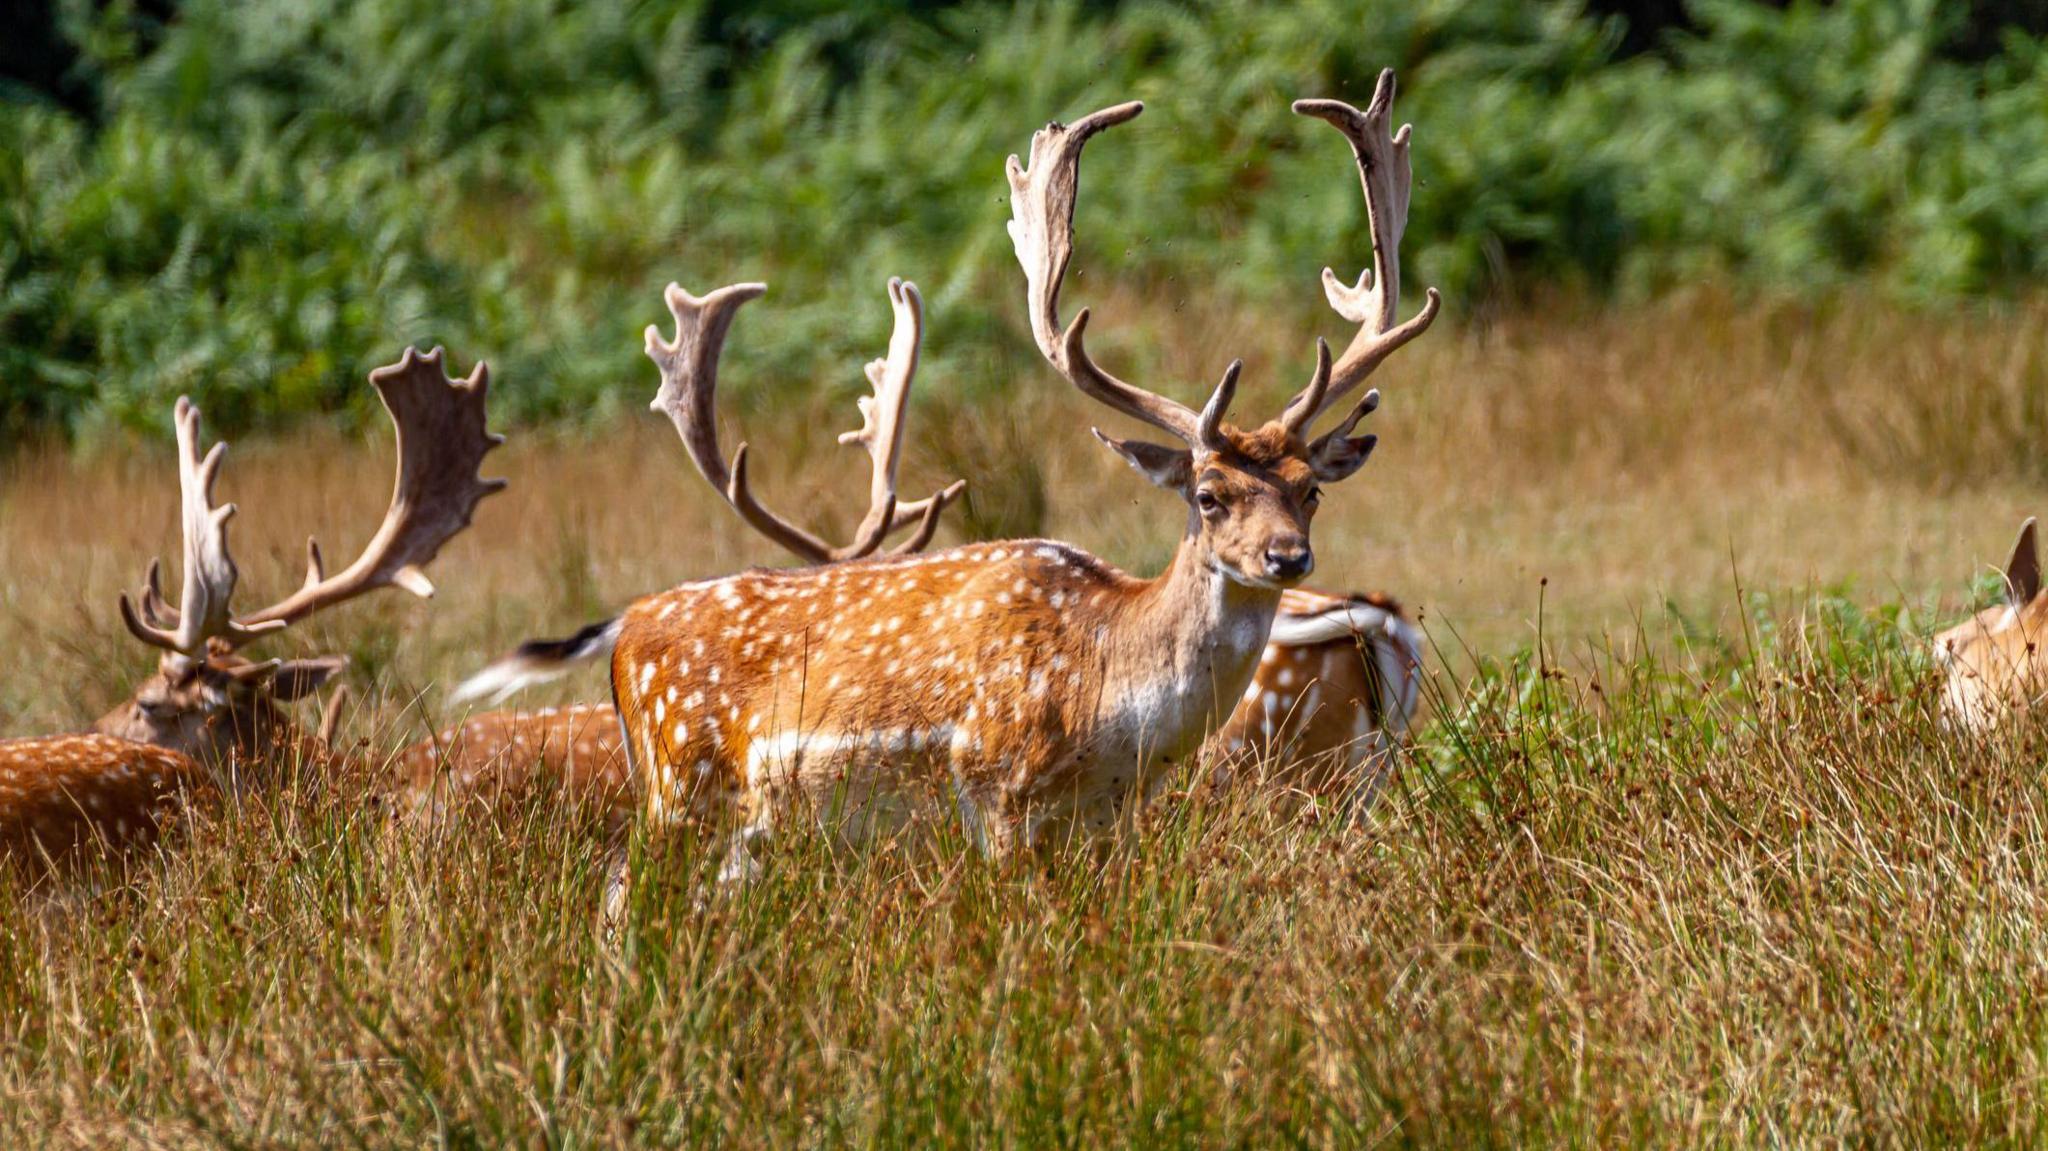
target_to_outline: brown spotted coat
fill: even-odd
[[[157,839],[169,819],[188,801],[210,798],[216,791],[215,781],[195,761],[175,751],[96,733],[0,741],[0,855],[32,867],[46,858],[61,861],[96,846],[118,849],[145,845]]]
[[[662,820],[738,801],[751,827],[764,828],[794,800],[816,813],[860,813],[859,827],[888,826],[920,804],[954,807],[983,848],[997,855],[1053,834],[1104,829],[1190,754],[1248,683],[1280,592],[1237,584],[1204,564],[1178,563],[1160,581],[1138,581],[1070,544],[1030,539],[970,546],[916,557],[869,559],[814,569],[751,571],[646,597],[628,608],[613,657],[613,687],[650,814]]]

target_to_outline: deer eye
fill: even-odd
[[[1206,515],[1215,514],[1222,510],[1223,504],[1219,497],[1209,490],[1203,489],[1196,492],[1196,500],[1199,510]]]
[[[1318,485],[1310,488],[1303,498],[1303,507],[1312,510],[1318,506],[1322,497],[1322,490]]]

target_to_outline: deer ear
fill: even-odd
[[[1366,461],[1376,446],[1377,437],[1373,435],[1354,437],[1334,435],[1319,438],[1311,447],[1310,464],[1318,480],[1327,483],[1343,480],[1355,473]]]
[[[2009,604],[2019,606],[2032,601],[2042,588],[2042,574],[2036,538],[2036,520],[2030,516],[2023,524],[2004,573],[2007,587]]]
[[[347,657],[324,657],[313,659],[280,661],[269,683],[272,696],[279,701],[292,701],[312,693],[341,671],[348,663]]]
[[[1090,429],[1096,438],[1118,454],[1131,466],[1155,485],[1185,494],[1190,484],[1192,473],[1192,453],[1188,450],[1135,440],[1121,440],[1104,434],[1098,429]]]

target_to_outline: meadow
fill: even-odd
[[[348,654],[345,764],[301,765],[145,854],[54,883],[0,870],[0,1146],[1526,1146],[2043,1145],[2048,1071],[2048,728],[2029,716],[1981,738],[1943,728],[1927,635],[2000,594],[1995,568],[2048,483],[2048,26],[2030,3],[1436,0],[885,2],[851,8],[805,0],[72,0],[0,9],[0,738],[76,729],[125,696],[155,658],[120,628],[115,597],[177,548],[170,402],[189,391],[233,447],[222,484],[249,601],[295,586],[308,533],[346,555],[383,513],[391,450],[363,373],[413,340],[493,363],[493,423],[511,436],[483,470],[513,481],[435,563],[436,598],[375,597],[310,620],[255,654]],[[801,834],[779,837],[763,882],[707,899],[718,854],[689,831],[631,836],[637,877],[616,939],[600,935],[601,814],[554,802],[400,819],[390,798],[392,753],[450,719],[448,685],[524,637],[564,633],[673,582],[784,561],[707,492],[662,419],[640,340],[667,283],[771,282],[735,327],[721,399],[768,502],[836,535],[864,501],[865,461],[833,443],[886,336],[885,276],[919,280],[930,314],[903,489],[971,482],[940,542],[1049,534],[1146,574],[1168,561],[1183,514],[1087,437],[1106,414],[1054,379],[1024,333],[1000,162],[1047,120],[1138,97],[1147,116],[1091,149],[1068,302],[1094,308],[1093,353],[1144,385],[1192,402],[1235,356],[1248,364],[1237,411],[1269,411],[1307,377],[1314,334],[1339,335],[1314,280],[1326,262],[1348,277],[1368,255],[1357,180],[1334,136],[1285,112],[1303,94],[1360,99],[1391,65],[1416,148],[1405,285],[1445,290],[1446,316],[1380,373],[1379,452],[1319,513],[1315,588],[1391,592],[1431,637],[1423,715],[1377,804],[1357,823],[1259,786],[1173,788],[1106,852],[991,865],[953,830],[853,853]],[[521,702],[602,698],[602,675],[582,673]]]
[[[566,631],[647,589],[778,558],[705,493],[663,420],[640,412],[587,429],[519,430],[484,470],[514,480],[437,563],[435,601],[368,600],[263,649],[352,655],[347,733],[362,759],[199,823],[156,853],[51,891],[0,878],[0,1141],[12,1146],[505,1145],[1668,1145],[2040,1143],[2048,947],[2041,896],[2048,869],[2047,731],[2028,721],[1976,740],[1942,730],[1924,636],[1995,593],[1990,574],[2041,489],[2046,301],[1917,310],[1849,293],[1819,303],[1723,287],[1627,307],[1559,298],[1436,329],[1381,374],[1380,453],[1319,515],[1317,587],[1386,589],[1419,611],[1434,644],[1423,724],[1380,803],[1356,826],[1259,791],[1174,790],[1103,861],[1076,853],[1042,868],[985,864],[956,836],[849,855],[799,836],[777,847],[764,883],[704,905],[714,855],[685,834],[634,838],[641,878],[614,946],[596,932],[604,859],[594,816],[548,804],[424,825],[392,819],[381,759],[443,717],[446,684],[520,637]],[[120,697],[151,658],[118,627],[113,597],[175,543],[172,455],[159,438],[22,448],[0,466],[0,737],[78,726]],[[1020,330],[977,380],[942,361],[920,379],[905,487],[965,475],[973,499],[942,540],[1045,532],[1146,572],[1168,556],[1181,514],[1085,436],[1097,412],[1040,366]],[[292,586],[307,532],[342,554],[381,514],[389,457],[381,437],[309,429],[236,440],[223,483],[251,599]],[[1159,387],[1191,393],[1233,354],[1248,360],[1246,411],[1272,405],[1306,372],[1311,333],[1332,329],[1308,293],[1256,313],[1139,283],[1090,283],[1106,364],[1155,348]],[[797,404],[737,401],[728,431],[752,440],[776,507],[858,509],[865,468],[827,435],[851,424],[852,359]],[[655,388],[646,365],[615,384],[631,414]],[[594,674],[534,694],[533,701],[601,696]],[[735,346],[773,325],[773,296],[734,328]]]

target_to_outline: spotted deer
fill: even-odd
[[[1409,196],[1408,128],[1391,133],[1392,72],[1384,73],[1365,113],[1335,100],[1297,101],[1295,111],[1330,122],[1351,142],[1366,198],[1374,267],[1353,286],[1323,273],[1330,304],[1359,330],[1340,358],[1319,340],[1316,372],[1276,418],[1249,430],[1225,421],[1241,368],[1233,362],[1200,411],[1113,377],[1086,353],[1087,310],[1062,327],[1056,301],[1070,254],[1079,157],[1090,136],[1138,116],[1143,106],[1130,102],[1035,134],[1028,167],[1010,157],[1011,238],[1025,273],[1031,330],[1045,360],[1084,395],[1179,440],[1181,447],[1095,435],[1143,475],[1185,501],[1184,535],[1166,572],[1150,580],[1128,575],[1073,545],[1045,539],[986,543],[915,556],[868,557],[811,569],[751,571],[651,594],[567,641],[531,643],[478,674],[476,688],[510,689],[608,653],[623,739],[649,815],[656,823],[736,805],[742,816],[725,874],[744,879],[756,867],[746,845],[801,805],[855,834],[888,828],[937,802],[955,806],[967,831],[990,856],[1110,828],[1200,744],[1247,688],[1283,593],[1313,570],[1309,528],[1323,485],[1349,477],[1365,463],[1376,439],[1351,433],[1379,400],[1370,390],[1324,434],[1309,440],[1310,428],[1436,318],[1437,292],[1407,321],[1398,320],[1398,248]],[[678,310],[675,366],[710,384],[733,308],[755,294],[747,286],[721,290]]]
[[[1944,718],[1959,729],[1988,730],[2015,711],[2029,709],[2048,697],[2048,651],[2044,651],[2044,640],[2048,640],[2048,595],[2044,591],[2036,534],[2036,521],[2030,517],[2023,523],[2003,575],[2006,593],[2002,601],[1937,634],[1933,640],[1934,655],[1946,675],[1942,697]]]
[[[120,617],[136,640],[161,651],[157,670],[130,698],[95,721],[91,733],[0,741],[0,852],[57,856],[95,841],[121,847],[155,839],[166,814],[185,802],[264,782],[278,761],[321,754],[337,712],[330,708],[318,736],[310,737],[290,718],[285,705],[309,694],[340,670],[346,658],[249,660],[238,652],[318,612],[389,586],[428,598],[435,589],[423,570],[448,540],[468,526],[477,502],[505,485],[475,474],[484,455],[503,440],[485,429],[488,369],[480,362],[465,381],[447,377],[439,348],[423,356],[409,348],[398,363],[369,374],[395,428],[398,458],[394,489],[384,520],[359,557],[330,576],[316,541],[307,543],[308,569],[302,587],[274,604],[238,616],[230,606],[239,576],[226,533],[236,506],[215,504],[213,490],[226,452],[224,442],[200,452],[200,411],[183,397],[175,405],[183,551],[182,589],[175,608],[161,594],[161,564],[152,561],[137,597],[121,596]]]
[[[894,325],[886,357],[866,364],[865,373],[874,394],[859,398],[863,427],[839,436],[840,443],[865,447],[870,461],[869,508],[848,542],[835,546],[770,511],[752,493],[745,464],[749,447],[742,443],[730,470],[718,441],[714,375],[694,374],[678,362],[684,350],[661,339],[658,329],[648,328],[645,351],[661,371],[665,390],[652,407],[672,414],[688,457],[710,485],[751,526],[805,564],[824,564],[877,554],[890,536],[912,529],[889,553],[910,555],[927,547],[945,511],[959,499],[967,485],[958,480],[926,499],[899,502],[896,492],[906,412],[922,349],[924,326],[923,302],[915,284],[892,278],[887,287]],[[469,716],[405,750],[400,757],[401,788],[412,808],[439,808],[453,797],[473,794],[492,801],[545,788],[621,809],[630,804],[630,788],[615,710],[609,704],[582,704],[568,707],[488,712]],[[692,310],[702,304],[672,285],[665,298],[680,330],[690,330]],[[765,291],[761,284],[732,288],[734,306]],[[487,681],[472,684],[472,694],[501,689]]]
[[[1418,698],[1421,636],[1392,600],[1374,593],[1337,596],[1300,589],[1284,591],[1268,642],[1246,694],[1205,750],[1217,783],[1227,783],[1248,765],[1261,768],[1261,784],[1323,791],[1336,784],[1361,807],[1407,729]],[[400,757],[401,786],[410,807],[438,809],[455,796],[472,795],[491,800],[557,791],[625,815],[633,801],[616,712],[609,704],[582,703],[571,706],[475,713],[410,747]],[[716,437],[711,396],[705,393],[688,406],[704,413],[691,425],[705,433],[684,439],[689,456],[719,496],[733,502]],[[868,366],[876,403],[893,425],[881,442],[897,442],[914,359],[900,369],[878,360]],[[921,345],[922,308],[914,285],[891,284],[900,337],[892,342],[892,355],[911,356]],[[882,538],[866,536],[837,549],[764,532],[803,565],[871,555]],[[870,510],[895,491],[889,459],[876,460]],[[935,515],[963,489],[958,482],[938,496]],[[930,538],[920,519],[920,533],[898,550],[913,551]],[[878,394],[888,380],[899,380],[901,393]],[[663,345],[657,338],[647,346],[659,363]],[[921,514],[935,505],[910,505],[909,514]]]
[[[1246,694],[1203,751],[1215,786],[1230,786],[1248,768],[1260,768],[1259,783],[1315,793],[1337,789],[1350,811],[1364,810],[1405,737],[1419,700],[1422,637],[1393,600],[1374,592],[1339,596],[1296,588],[1283,591],[1272,630]],[[579,703],[560,707],[486,712],[468,717],[407,748],[399,758],[401,786],[409,808],[439,808],[455,795],[478,794],[490,801],[552,790],[599,805],[623,819],[634,801],[616,710],[608,703]]]

